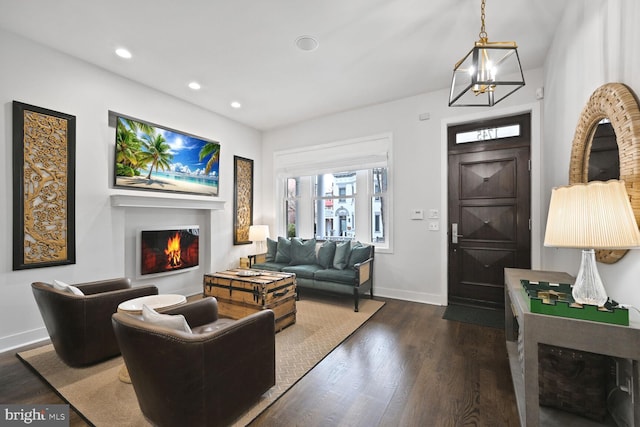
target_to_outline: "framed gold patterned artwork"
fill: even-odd
[[[253,216],[253,160],[237,156],[234,156],[234,230],[233,234],[234,238],[234,245],[250,244],[252,243],[249,239],[249,228],[252,224]]]
[[[22,103],[13,100],[13,270],[17,270],[71,264],[75,264],[75,135],[76,117],[70,115]]]

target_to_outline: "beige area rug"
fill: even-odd
[[[366,299],[361,300],[359,313],[354,313],[351,299],[325,299],[321,296],[313,299],[304,299],[297,302],[297,320],[295,324],[276,334],[276,385],[263,395],[260,401],[236,422],[235,426],[245,426],[261,413],[307,373],[329,353],[362,325],[383,306],[383,302]],[[118,372],[123,363],[121,356],[88,368],[71,368],[62,363],[50,344],[32,350],[19,353],[18,357],[38,372],[74,409],[95,426],[149,426],[139,408],[133,387],[118,380]]]

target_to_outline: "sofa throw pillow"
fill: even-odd
[[[336,243],[333,241],[325,241],[320,247],[318,251],[317,258],[317,263],[326,269],[332,267],[336,249]]]
[[[346,242],[337,243],[333,261],[333,268],[341,270],[345,269],[347,265],[350,250],[351,250],[350,241],[344,241]]]
[[[291,241],[283,237],[278,237],[277,250],[275,258],[275,263],[287,263],[287,264],[291,262]]]
[[[66,292],[74,294],[74,295],[83,296],[84,294],[80,289],[75,286],[67,284],[64,282],[57,280],[53,280],[52,285],[53,288]]]
[[[277,249],[277,241],[271,239],[267,237],[267,251],[265,261],[268,262],[274,262],[276,257]]]
[[[371,251],[371,246],[361,244],[353,247],[350,252],[349,259],[347,264],[347,268],[354,268],[355,264],[361,263],[369,259]]]
[[[315,238],[306,240],[296,237],[291,240],[291,258],[290,265],[312,265],[316,264],[316,255],[315,250],[316,242]]]
[[[143,321],[159,326],[189,333],[193,333],[184,316],[180,314],[176,315],[171,315],[161,314],[144,304],[142,305],[142,313]]]

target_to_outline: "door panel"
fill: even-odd
[[[466,299],[466,302],[473,301],[483,301],[494,307],[500,306],[499,301],[504,299],[503,274],[504,268],[513,266],[516,261],[516,254],[515,250],[493,249],[480,246],[478,247],[464,247],[458,250],[458,255],[460,259],[460,265],[463,266],[456,296],[459,299]]]
[[[511,243],[516,241],[517,237],[516,235],[515,220],[517,214],[513,205],[497,205],[495,206],[461,206],[460,211],[460,215],[459,234],[461,234],[468,240],[502,241]]]
[[[466,163],[460,165],[460,189],[461,197],[465,199],[480,198],[499,198],[506,197],[511,198],[516,196],[515,184],[516,180],[516,165],[514,159],[506,159],[504,160],[495,160],[480,162]]]
[[[504,306],[504,267],[531,268],[531,257],[529,220],[530,214],[529,131],[519,137],[500,143],[493,141],[483,146],[470,144],[466,147],[456,147],[449,152],[449,233],[457,226],[457,236],[449,235],[449,301],[486,307],[500,308]],[[491,126],[490,122],[483,122],[481,126]],[[449,139],[456,132],[449,132]],[[473,127],[465,124],[465,130]],[[507,119],[499,119],[503,124]]]

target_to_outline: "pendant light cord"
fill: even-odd
[[[485,0],[482,0],[481,5],[481,29],[479,35],[480,40],[485,42],[488,38],[488,36],[485,29]]]

